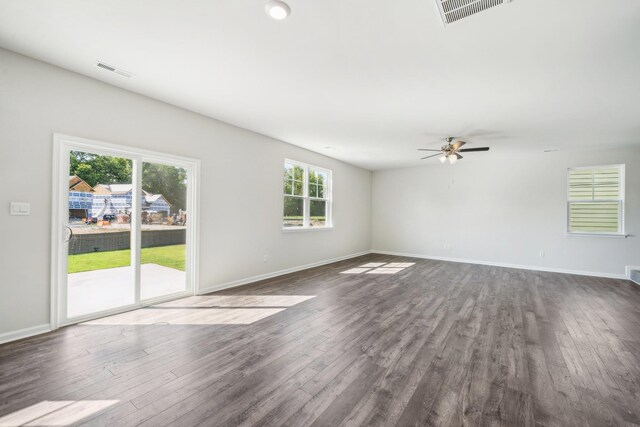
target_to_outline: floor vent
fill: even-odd
[[[436,0],[441,16],[445,25],[458,21],[485,10],[493,7],[511,2],[513,0]]]
[[[130,78],[134,76],[133,74],[122,69],[117,68],[107,64],[103,62],[97,61],[96,66],[105,70],[118,74],[127,78]]]

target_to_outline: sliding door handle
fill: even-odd
[[[65,230],[65,236],[64,243],[68,243],[71,241],[74,236],[74,234],[72,228],[68,226],[64,226]]]

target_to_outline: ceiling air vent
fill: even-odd
[[[445,25],[455,22],[495,6],[509,3],[513,0],[436,0],[442,18]]]
[[[96,66],[105,70],[118,74],[127,78],[130,78],[134,76],[133,74],[125,70],[114,67],[103,62],[97,61]]]

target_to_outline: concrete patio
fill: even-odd
[[[135,303],[134,290],[133,270],[132,266],[113,268],[68,274],[68,318],[71,318],[133,304]],[[186,272],[150,263],[141,265],[141,299],[145,300],[184,291],[186,287]]]

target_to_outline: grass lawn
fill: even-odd
[[[73,255],[69,255],[68,260],[68,273],[73,273],[127,266],[130,266],[131,250],[124,250],[90,253]],[[180,270],[185,272],[185,254],[186,244],[146,248],[142,248],[141,253],[141,264],[153,263]]]

